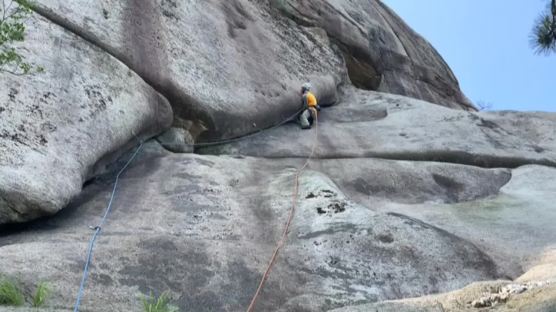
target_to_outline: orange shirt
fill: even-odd
[[[306,92],[308,93],[304,96],[306,97],[305,100],[308,107],[316,107],[318,103],[316,98],[314,94],[310,92]]]

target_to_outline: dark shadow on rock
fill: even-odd
[[[84,229],[90,226],[95,226],[102,216],[108,204],[109,196],[112,191],[117,174],[123,167],[133,154],[134,150],[129,150],[116,161],[109,165],[106,172],[96,178],[88,180],[84,185],[82,192],[75,198],[64,208],[54,215],[42,218],[26,223],[4,225],[0,226],[0,247],[2,244],[2,237],[17,239],[16,235],[31,232],[49,232],[81,224]],[[134,178],[148,179],[148,177],[159,169],[161,155],[150,153],[146,155],[139,152],[136,158],[130,165],[120,178],[118,189],[125,187],[123,184]],[[116,191],[113,209],[117,209],[118,195]],[[133,205],[130,198],[126,198],[126,205]],[[134,177],[133,171],[140,172],[139,175]]]

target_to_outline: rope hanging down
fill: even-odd
[[[101,221],[97,226],[93,228],[94,232],[89,244],[83,274],[73,312],[78,312],[84,292],[89,273],[89,267],[92,260],[92,256],[96,241],[104,225],[111,210],[118,184],[120,176],[128,167],[135,158],[144,145],[142,141],[131,157],[118,173],[115,181],[109,202]],[[314,153],[318,139],[318,121],[317,114],[315,111],[315,122],[316,126],[315,137],[315,141],[310,155],[304,165],[300,168],[296,174],[295,181],[294,202],[290,214],[283,236],[273,255],[266,272],[252,301],[248,311],[252,311],[256,300],[267,278],[279,250],[285,242],[291,221],[292,221],[297,199],[299,176],[307,166]],[[238,137],[205,143],[191,144],[195,147],[207,147],[231,143],[248,138],[279,127],[289,122],[301,113],[301,109],[293,115],[285,119],[281,122],[268,128],[259,130],[250,134]]]
[[[296,172],[294,179],[294,188],[292,204],[286,224],[282,235],[273,253],[253,298],[246,312],[253,312],[258,298],[270,274],[271,269],[276,261],[279,252],[285,244],[287,240],[289,229],[293,219],[297,205],[299,189],[299,179],[304,170],[306,169],[314,155],[318,142],[318,113],[314,110],[315,122],[315,133],[313,145],[310,154],[303,165]]]
[[[118,173],[116,177],[109,202],[104,214],[100,222],[94,229],[94,233],[91,239],[88,247],[85,265],[81,282],[74,308],[73,312],[78,312],[79,310],[89,272],[89,267],[92,259],[92,255],[94,248],[96,240],[100,234],[103,225],[104,225],[111,210],[113,202],[117,188],[120,176],[127,168],[135,158],[143,146],[143,142],[142,141],[131,157]]]

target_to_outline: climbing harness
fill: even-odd
[[[100,234],[103,225],[104,225],[111,210],[113,202],[117,188],[120,176],[127,168],[135,158],[143,146],[143,142],[141,142],[133,154],[127,162],[118,173],[116,177],[108,205],[102,218],[99,224],[91,229],[95,230],[88,247],[85,265],[81,282],[74,308],[73,312],[78,312],[80,307],[81,302],[84,292],[85,285],[88,278],[89,272],[89,267],[92,259],[92,255],[95,245],[96,240]]]
[[[276,246],[265,271],[262,277],[258,287],[253,297],[247,310],[247,312],[253,312],[258,298],[270,274],[270,272],[275,263],[279,252],[285,244],[287,240],[289,229],[293,219],[297,205],[299,189],[299,178],[309,164],[315,153],[316,148],[318,144],[318,114],[314,108],[309,108],[313,111],[315,118],[315,133],[313,145],[311,151],[304,164],[296,171],[294,179],[294,189],[291,209],[282,235]]]

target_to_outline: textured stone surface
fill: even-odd
[[[190,123],[191,132],[201,133],[200,129],[206,128],[205,138],[227,137],[241,135],[273,124],[292,114],[301,104],[298,93],[302,82],[311,80],[321,103],[331,103],[335,101],[336,85],[342,81],[344,69],[342,58],[329,46],[326,34],[317,30],[301,27],[283,17],[266,2],[237,0],[229,1],[212,0],[204,1],[153,1],[149,0],[133,1],[71,1],[43,0],[38,2],[38,12],[59,24],[90,40],[125,63],[169,99],[176,115],[175,126]]]
[[[455,290],[476,281],[518,276],[531,264],[530,259],[517,258],[518,267],[508,266],[501,258],[502,250],[514,250],[534,256],[541,246],[553,246],[554,228],[545,228],[541,241],[527,229],[539,224],[527,201],[518,201],[513,215],[484,216],[506,231],[506,237],[471,235],[479,227],[487,228],[479,220],[456,214],[445,213],[444,229],[436,226],[440,219],[425,214],[418,220],[408,209],[418,211],[425,207],[443,212],[457,199],[463,205],[482,207],[480,202],[507,196],[520,198],[537,174],[527,174],[531,169],[518,170],[508,184],[509,171],[441,163],[376,160],[332,160],[315,160],[301,179],[300,202],[290,233],[288,243],[280,255],[259,303],[258,310],[298,310],[317,311],[390,299],[399,299]],[[171,291],[175,302],[185,311],[240,311],[246,308],[282,230],[291,202],[293,168],[302,165],[302,159],[271,159],[167,153],[155,142],[149,143],[122,179],[110,218],[98,243],[84,303],[85,311],[139,310],[139,293]],[[49,306],[69,309],[78,286],[87,242],[91,232],[88,226],[96,223],[107,203],[115,171],[123,164],[124,158],[111,173],[96,179],[71,206],[52,218],[6,231],[0,239],[2,273],[20,277],[27,286],[42,280],[53,281],[55,292]],[[456,171],[466,177],[460,189],[447,190],[432,177],[442,172]],[[372,191],[368,194],[359,193],[350,180],[368,180],[397,196]],[[388,185],[395,180],[413,180],[420,186],[403,195]],[[538,203],[538,215],[553,221],[555,217],[542,211],[552,206]],[[554,190],[539,187],[537,195],[548,199]],[[539,166],[537,170],[547,170],[545,179],[554,178],[554,170]],[[473,185],[481,185],[492,190],[487,193],[474,190]],[[408,207],[405,213],[395,210],[396,206]],[[346,168],[373,168],[366,172]],[[514,220],[520,220],[521,227],[513,226]],[[523,240],[512,240],[512,236],[523,236]],[[468,195],[459,197],[462,188]],[[457,232],[460,226],[470,230]],[[488,247],[499,243],[499,249]]]
[[[39,281],[50,281],[53,292],[45,311],[71,311],[80,281],[88,241],[109,200],[115,176],[130,155],[114,160],[140,140],[152,137],[120,181],[112,211],[97,244],[81,311],[141,311],[140,294],[168,292],[182,311],[245,311],[282,231],[291,205],[294,168],[301,166],[312,148],[315,131],[302,131],[292,123],[226,146],[196,149],[206,155],[191,154],[191,142],[240,136],[278,123],[299,108],[299,84],[310,79],[322,105],[337,104],[320,112],[318,147],[314,159],[300,179],[299,203],[286,244],[258,301],[257,311],[475,311],[473,301],[495,311],[552,311],[556,305],[555,276],[556,213],[552,205],[556,199],[556,115],[552,113],[472,112],[452,73],[434,49],[379,1],[287,0],[276,1],[240,0],[75,1],[39,0],[24,49],[30,60],[44,66],[47,73],[22,77],[0,76],[0,189],[0,224],[56,214],[27,224],[0,225],[0,273],[20,280],[28,294]],[[504,291],[526,287],[524,292]]]
[[[470,109],[470,105],[461,92],[456,79],[442,59],[433,48],[379,1],[266,1],[233,0],[185,1],[76,1],[40,0],[37,11],[57,23],[89,39],[127,64],[170,100],[179,119],[192,121],[196,128],[207,127],[204,139],[235,136],[268,126],[281,120],[299,106],[298,93],[301,82],[313,80],[320,102],[334,103],[336,85],[350,76],[363,87],[370,84],[372,89],[407,95],[451,107]],[[373,71],[377,71],[377,77],[370,75]]]
[[[242,310],[247,305],[281,231],[291,203],[292,169],[301,162],[295,159],[276,161],[258,159],[168,154],[152,143],[122,179],[113,211],[98,244],[85,303],[89,311],[99,307],[121,310],[138,306],[137,293],[170,290],[183,310]],[[432,226],[402,216],[376,212],[349,200],[331,180],[317,170],[319,163],[301,179],[300,205],[291,230],[289,243],[282,253],[262,298],[260,309],[276,308],[289,311],[302,307],[311,310],[344,305],[350,302],[400,298],[456,289],[476,280],[492,279],[502,274],[489,256],[464,240]],[[87,226],[95,223],[106,205],[111,183],[107,176],[91,184],[71,206],[52,219],[37,222],[21,231],[17,230],[0,239],[2,273],[21,276],[29,284],[35,279],[55,281],[56,293],[53,303],[69,308],[79,280],[87,240],[91,232]],[[424,178],[432,172],[451,168],[448,164],[415,164],[406,170]],[[345,163],[322,162],[338,171],[354,163],[347,159]],[[497,175],[494,171],[468,168],[478,176]],[[376,166],[387,166],[396,162],[380,162]]]
[[[172,112],[168,102],[123,64],[89,43],[40,17],[36,16],[29,21],[27,41],[22,46],[29,60],[45,67],[45,73],[22,76],[1,73],[0,79],[0,223],[27,221],[42,216],[56,213],[81,191],[82,184],[107,162],[113,154],[117,154],[132,140],[148,138],[160,132],[171,124]]]
[[[182,128],[172,127],[161,135],[157,137],[157,141],[165,148],[170,151],[178,153],[190,153],[194,151],[194,141],[190,133],[186,130]]]
[[[488,112],[476,113],[454,110],[405,97],[352,89],[345,89],[342,95],[342,101],[337,105],[322,111],[319,118],[319,145],[316,157],[327,158],[358,158],[373,157],[395,159],[440,161],[469,164],[486,167],[513,167],[532,163],[554,166],[556,162],[556,113]],[[205,153],[234,154],[264,157],[306,157],[310,153],[314,138],[306,132],[300,131],[294,123],[233,144],[200,150]]]
[[[380,1],[357,0],[351,1],[321,0],[298,1],[292,0],[272,0],[274,5],[300,24],[308,26],[318,26],[325,30],[333,42],[339,46],[345,58],[350,78],[354,85],[367,90],[378,90],[384,92],[405,95],[450,107],[476,110],[459,89],[458,81],[442,58],[432,46],[403,22],[396,14]]]
[[[512,285],[505,282],[484,282],[480,283],[475,283],[461,290],[445,294],[414,299],[395,301],[390,301],[372,304],[365,304],[352,306],[331,310],[335,312],[361,312],[366,311],[403,312],[432,312],[461,311],[465,312],[478,311],[490,311],[511,312],[516,311],[539,312],[546,312],[556,310],[556,287],[554,283],[540,282],[535,284],[540,285],[532,288],[519,294],[500,294],[503,289]]]

